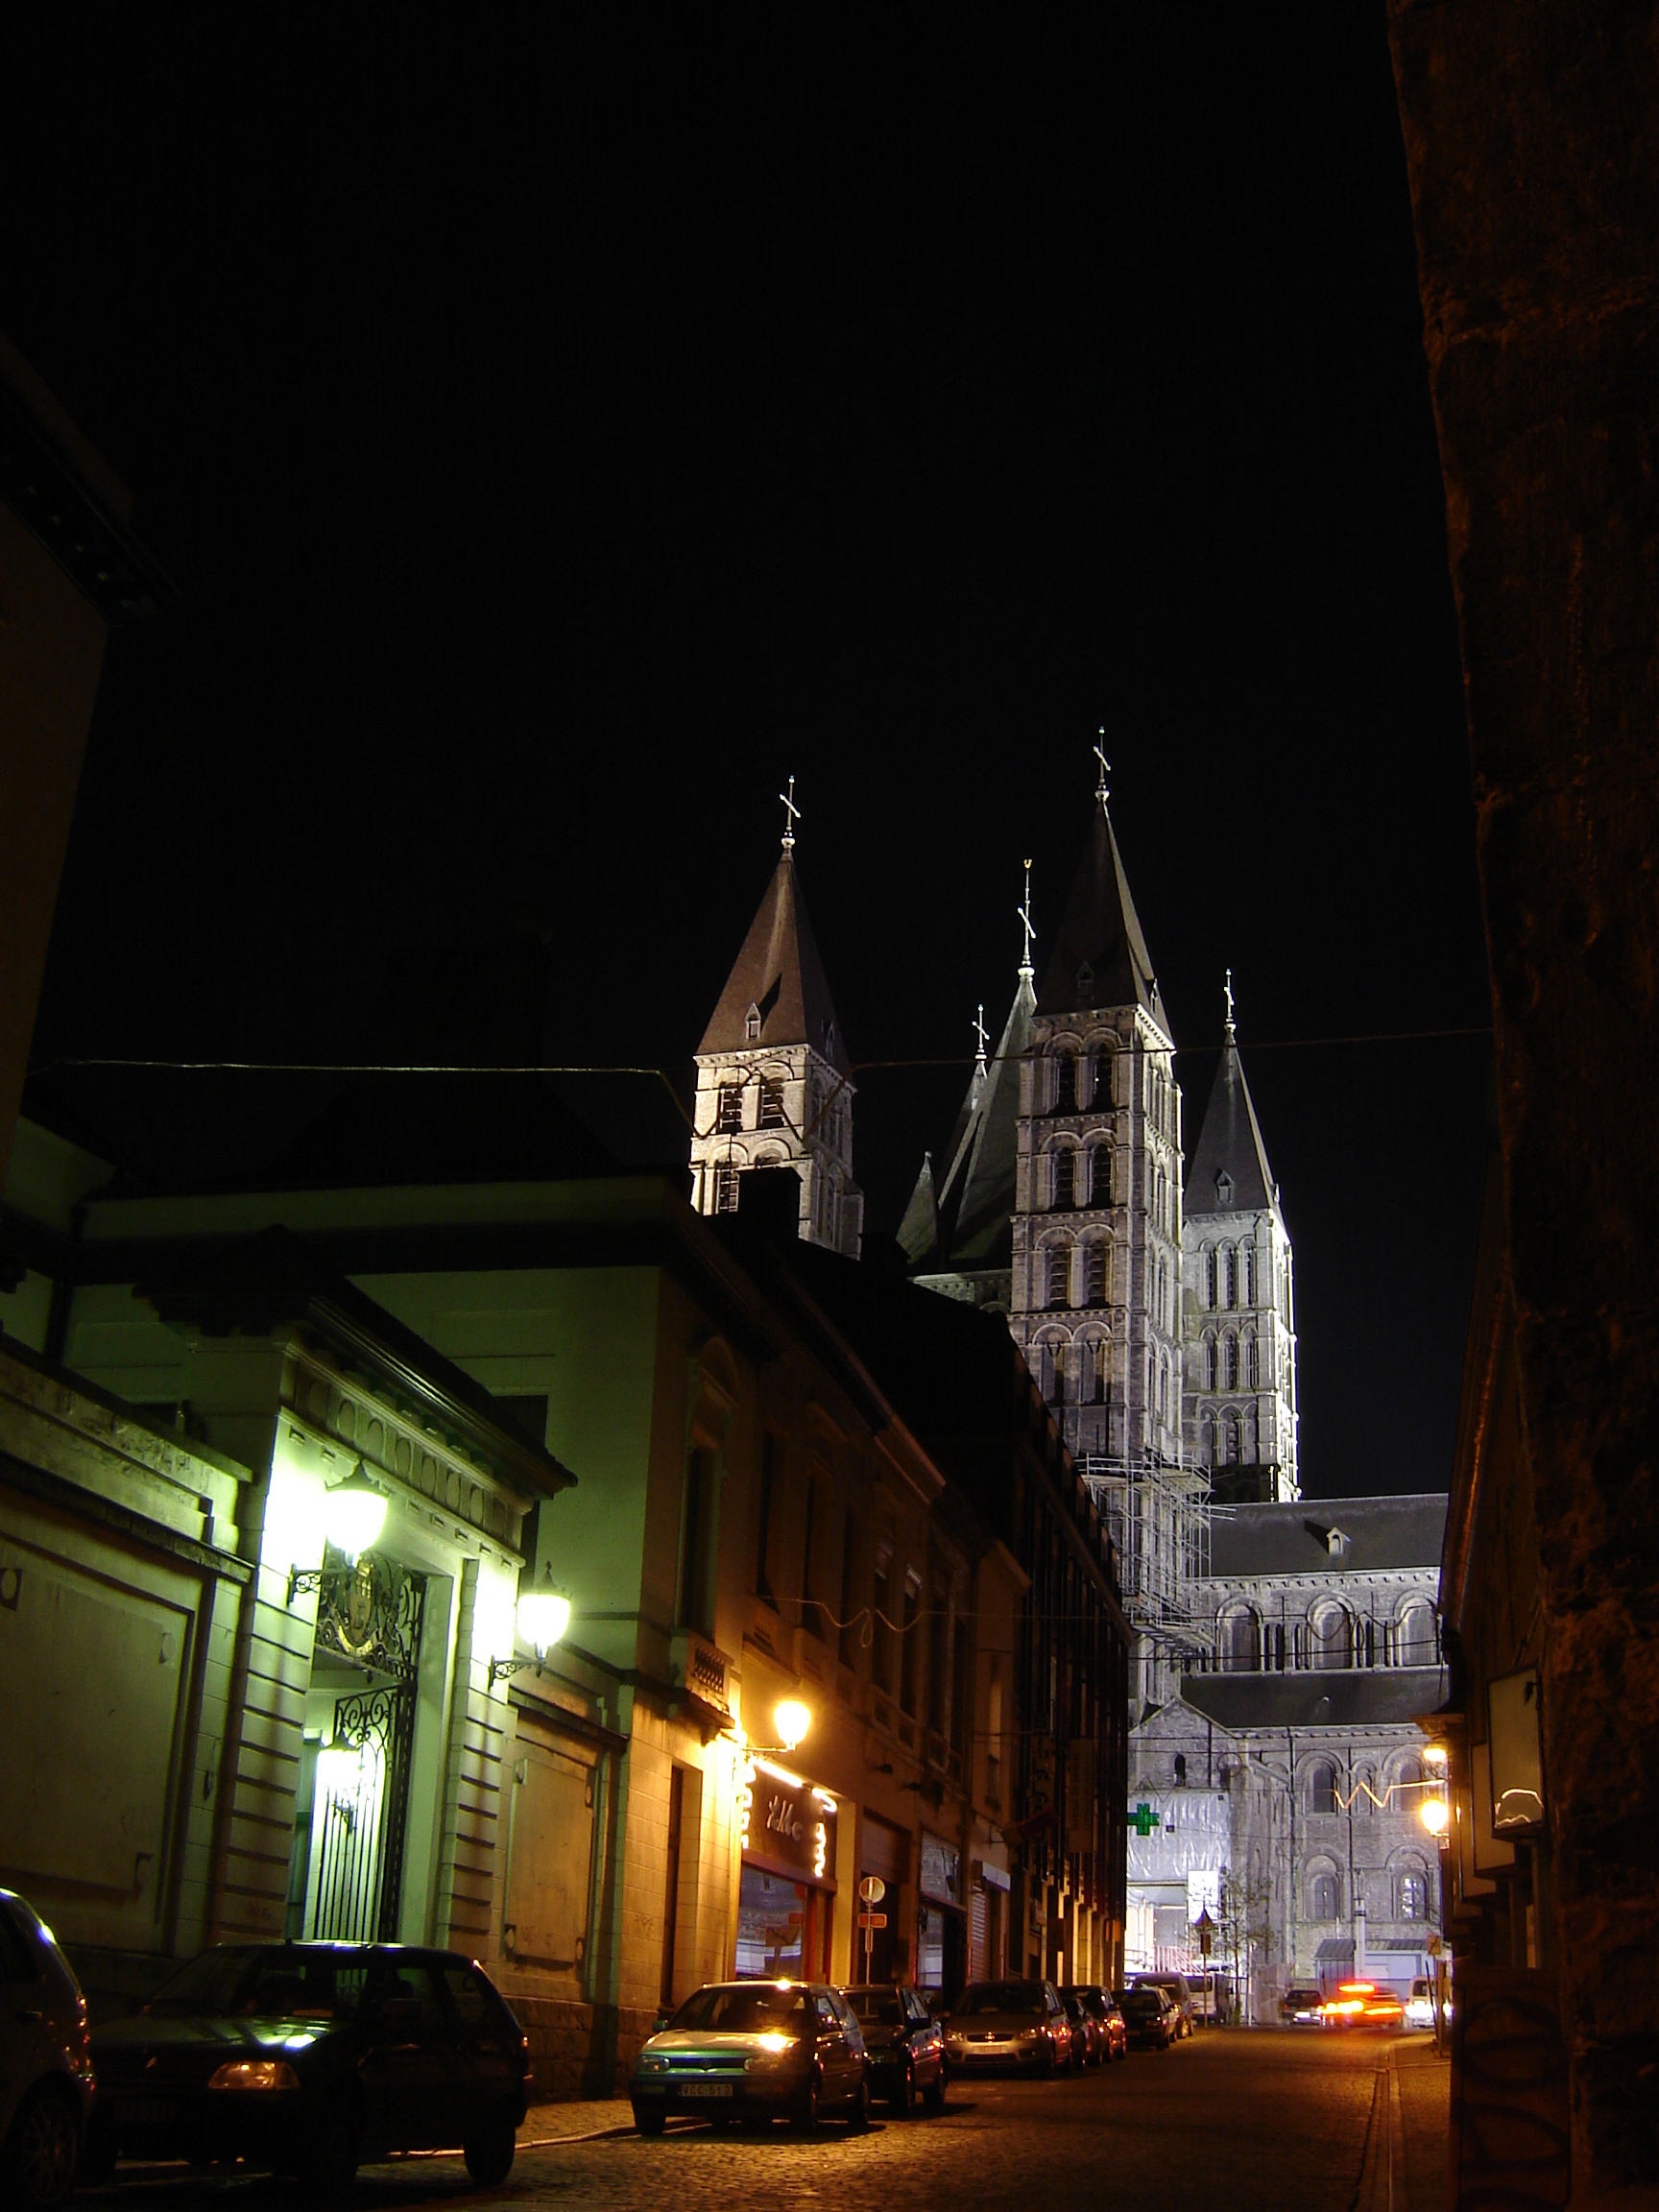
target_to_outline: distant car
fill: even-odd
[[[1072,2063],[1080,2070],[1104,2063],[1106,2052],[1100,2024],[1086,2005],[1080,1992],[1073,1986],[1066,1986],[1059,1991],[1072,2032]]]
[[[1062,1995],[1075,1994],[1089,2010],[1098,2028],[1103,2059],[1127,2057],[1127,2031],[1122,2014],[1110,1992],[1098,1985],[1074,1985]]]
[[[1185,1976],[1177,1972],[1165,1971],[1136,1975],[1131,1986],[1154,1985],[1164,1989],[1177,2014],[1177,2037],[1190,2037],[1194,2032],[1194,2008],[1190,1988]]]
[[[84,1998],[75,1976],[49,1929],[19,1894],[0,1887],[0,2200],[33,2212],[48,2212],[64,2202],[74,2186],[93,2101],[94,2078]]]
[[[1287,2025],[1320,2025],[1323,1995],[1317,1987],[1290,1987],[1280,2001],[1279,2009],[1281,2023]]]
[[[511,2170],[527,2101],[528,2047],[522,2029],[482,1968],[465,1955],[392,1944],[293,1943],[216,1945],[175,1973],[136,2015],[95,2029],[91,2041],[99,2091],[86,2142],[84,2178],[105,2179],[119,2156],[217,2162],[235,2158],[337,2189],[349,2184],[360,2161],[402,2150],[462,2148],[469,2173],[482,2187],[497,2186]]]
[[[1405,2021],[1407,2028],[1431,2030],[1434,2025],[1434,2003],[1433,1984],[1428,1977],[1415,1977],[1405,2005]]]
[[[1351,2031],[1356,2029],[1399,2030],[1406,2025],[1406,2007],[1400,1996],[1366,1980],[1353,1980],[1340,1983],[1335,1993],[1321,2006],[1321,2020],[1327,2028]]]
[[[945,2104],[948,2077],[943,2027],[932,2015],[924,1995],[910,1986],[872,1984],[845,1988],[842,1993],[859,2021],[868,2056],[871,2095],[884,2100],[895,2113],[907,2114],[919,2094],[932,2110]]]
[[[694,2113],[720,2128],[735,2120],[787,2118],[808,2129],[831,2110],[842,2114],[854,2133],[868,2129],[871,2099],[866,2046],[858,2018],[839,1991],[822,1985],[789,1982],[744,1981],[705,1985],[690,1996],[644,2043],[631,2072],[630,2094],[637,2127],[643,2136],[660,2136],[669,2113]]]
[[[946,2056],[951,2076],[977,2069],[1011,2067],[1019,2071],[1047,2074],[1071,2070],[1072,2030],[1055,1985],[1045,1980],[970,1983],[946,2022]]]
[[[1155,1983],[1142,1983],[1115,1995],[1125,2022],[1129,2043],[1166,2050],[1179,2038],[1179,2017],[1166,1990]]]

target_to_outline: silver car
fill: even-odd
[[[1072,2071],[1072,2028],[1055,1986],[1045,1979],[969,1984],[946,2021],[946,2056],[952,2078],[977,2068],[1004,2068],[1046,2074]]]
[[[840,2111],[854,2133],[869,2126],[870,2099],[867,2054],[858,2021],[839,1992],[827,1986],[789,1982],[748,1981],[704,1985],[648,2036],[631,2072],[630,2092],[637,2126],[643,2135],[661,2135],[670,2113],[695,2115],[719,2128],[735,2121],[766,2121],[781,2116],[811,2128],[822,2114]]]
[[[0,1887],[0,2198],[30,2212],[51,2212],[65,2201],[74,2184],[94,2091],[85,2003],[75,1976],[51,1933],[21,1896]]]

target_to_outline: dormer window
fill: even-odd
[[[835,1049],[835,1024],[832,1017],[826,1017],[823,1022],[823,1049],[827,1057],[832,1057]]]
[[[1234,1192],[1234,1180],[1224,1168],[1216,1174],[1215,1181],[1217,1203],[1220,1208],[1232,1207]]]
[[[1350,1539],[1346,1532],[1333,1526],[1326,1532],[1328,1553],[1335,1558],[1345,1555],[1349,1549]]]
[[[1077,970],[1078,1005],[1081,1010],[1093,1007],[1095,978],[1090,963],[1084,962]]]
[[[760,1035],[761,1017],[757,1003],[751,1002],[745,1018],[745,1033],[747,1041],[757,1041]]]

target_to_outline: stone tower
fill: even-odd
[[[1229,974],[1225,1041],[1189,1178],[1184,1258],[1186,1381],[1183,1427],[1192,1463],[1211,1470],[1214,1495],[1227,1503],[1295,1501],[1298,1497],[1295,1307],[1291,1245],[1237,1045]]]
[[[1021,1082],[1012,1236],[1010,1326],[1070,1446],[1090,1473],[1180,1465],[1182,1358],[1178,1323],[1182,1211],[1180,1095],[1172,1070],[1174,1045],[1110,820],[1103,776],[1091,819],[1089,845],[1035,999]]]
[[[790,1166],[801,1180],[799,1235],[856,1259],[861,1245],[863,1197],[852,1175],[852,1087],[844,1044],[795,872],[792,803],[780,860],[697,1051],[694,1129],[690,1149],[694,1206],[704,1214],[737,1209],[739,1176],[748,1168]]]

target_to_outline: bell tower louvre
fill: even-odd
[[[749,1169],[792,1167],[800,1182],[799,1236],[855,1259],[862,1243],[863,1194],[853,1178],[850,1063],[800,888],[794,860],[796,807],[790,777],[781,857],[695,1055],[694,1130],[690,1149],[694,1207],[705,1214],[737,1211],[740,1177]]]

